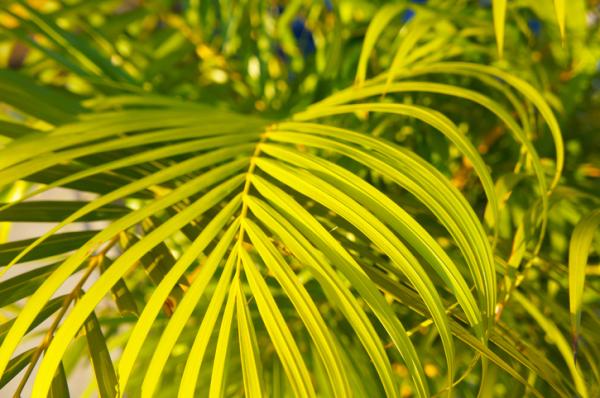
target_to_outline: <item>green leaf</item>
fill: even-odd
[[[599,293],[592,275],[597,273],[594,238],[599,201],[595,192],[593,93],[589,89],[598,43],[583,0],[515,3],[493,0],[493,10],[473,2],[324,2],[290,1],[282,8],[256,1],[190,1],[182,7],[163,1],[38,2],[15,0],[1,8],[0,128],[0,276],[0,372],[3,382],[40,354],[30,379],[32,397],[69,396],[67,374],[74,384],[87,346],[100,348],[91,361],[98,380],[92,380],[83,396],[163,396],[324,396],[466,396],[502,393],[507,396],[595,396],[600,374],[600,321],[593,307]],[[86,202],[47,201],[57,187],[95,194]],[[7,243],[13,223],[52,222],[44,228],[24,223],[16,228],[33,228],[32,239]],[[533,35],[528,19],[550,22],[556,13],[557,28]],[[63,234],[80,223],[102,221],[100,230]],[[567,32],[573,33],[567,55],[551,41]],[[67,292],[79,277],[85,292]],[[570,240],[563,235],[585,215]],[[571,323],[574,337],[571,350],[565,337]],[[561,130],[569,132],[565,149]]]
[[[263,376],[262,363],[254,326],[252,322],[251,315],[246,298],[240,283],[237,284],[238,289],[236,295],[236,310],[240,353],[244,384],[244,389],[249,396],[257,397],[261,397],[265,395],[265,390]]]
[[[99,393],[101,398],[114,398],[117,393],[117,377],[114,369],[113,364],[107,345],[106,341],[97,318],[93,311],[88,317],[84,325],[86,337],[88,345],[88,351],[91,358],[94,371],[96,378]],[[58,368],[62,370],[62,363]]]
[[[260,315],[270,336],[274,347],[281,360],[282,364],[292,386],[293,391],[297,396],[308,397],[315,397],[316,395],[306,364],[294,339],[265,281],[258,271],[257,267],[247,252],[240,247],[239,251],[239,255],[242,261],[244,272],[246,276],[257,305]]]
[[[33,242],[26,248],[21,251],[19,255],[12,260],[12,263],[16,263],[19,259],[64,226],[76,220],[94,210],[119,199],[145,188],[181,175],[188,172],[211,165],[240,153],[240,148],[235,147],[210,152],[164,169],[120,188],[89,203],[78,211],[74,213],[60,223],[45,234]],[[227,165],[221,170],[236,168],[237,160]],[[0,275],[8,269],[6,266]],[[244,163],[244,159],[240,159],[241,163]]]
[[[242,183],[243,176],[238,176],[230,179],[214,188],[204,195],[203,199],[199,200],[159,227],[119,257],[114,263],[98,280],[77,303],[63,323],[48,348],[47,353],[40,365],[42,370],[46,367],[54,369],[67,347],[69,342],[74,336],[79,328],[88,316],[116,282],[122,277],[131,265],[150,249],[157,245],[188,222],[190,216],[194,218],[221,201]],[[188,195],[231,175],[231,170],[223,173],[224,169],[216,168],[202,176],[202,183],[193,180],[183,185],[165,197],[154,202],[154,204],[168,204],[170,199],[174,204]],[[41,372],[34,385],[34,393],[48,389],[49,380],[45,377],[46,373]],[[60,266],[66,269],[79,261],[78,256],[73,256]],[[152,206],[148,206],[140,210],[142,216],[138,221],[142,220],[152,213]],[[116,222],[99,234],[111,235],[115,232],[110,229],[120,228]],[[40,300],[46,299],[44,286],[35,293],[40,295]],[[46,282],[46,287],[50,292],[53,287],[52,280]],[[137,216],[134,212],[119,220]],[[85,257],[85,244],[79,253]],[[35,310],[35,303],[30,300],[28,304]],[[14,330],[18,331],[15,323]],[[29,320],[25,318],[23,323]],[[27,312],[23,311],[20,316]]]
[[[35,347],[21,353],[13,358],[12,358],[2,376],[0,379],[0,390],[15,377],[29,364],[30,360],[37,349],[36,347]]]
[[[123,279],[120,279],[111,289],[114,299],[121,314],[125,316],[132,314],[139,317],[139,311],[135,299],[129,289],[126,283]],[[105,257],[101,259],[100,268],[101,272],[105,272],[113,263]]]
[[[363,42],[355,78],[355,83],[359,86],[363,84],[366,78],[368,61],[379,37],[391,21],[403,11],[407,7],[403,4],[386,4],[381,8],[373,18],[368,28]]]
[[[276,206],[282,209],[285,215],[290,218],[299,229],[337,266],[360,294],[361,298],[365,300],[382,323],[405,360],[416,387],[422,396],[427,396],[427,386],[423,383],[424,377],[420,363],[413,346],[408,338],[404,329],[370,279],[366,278],[364,273],[360,272],[359,265],[316,219],[292,198],[280,189],[257,176],[253,176],[253,185]],[[381,342],[377,339],[377,343],[371,346],[372,340],[363,340],[364,344],[370,346],[370,355],[374,355],[374,360],[386,391],[389,396],[398,396],[397,388],[390,379],[390,365],[388,360],[381,359]],[[367,321],[355,317],[360,314],[349,312],[357,326],[357,331],[372,332]]]
[[[330,300],[345,316],[355,331],[377,370],[385,389],[389,396],[397,396],[397,391],[392,379],[390,363],[374,328],[359,302],[344,283],[333,268],[307,239],[302,233],[319,231],[322,226],[309,218],[305,218],[309,213],[303,213],[303,208],[282,191],[262,180],[256,179],[253,183],[257,189],[266,197],[275,200],[278,206],[282,206],[287,218],[296,222],[299,227],[305,226],[301,232],[297,229],[283,216],[261,200],[251,197],[247,199],[249,207],[267,226],[281,238],[284,243],[303,264],[310,269],[313,275],[319,282]],[[370,293],[367,281],[356,284],[362,296],[368,298]],[[351,281],[360,281],[361,275],[350,268],[345,270]]]
[[[495,271],[490,246],[481,224],[466,201],[437,170],[412,153],[373,138],[347,130],[314,124],[281,123],[279,127],[283,130],[272,137],[279,141],[290,141],[332,150],[354,159],[381,173],[413,194],[431,210],[451,233],[464,254],[479,292],[481,301],[486,303],[482,305],[483,318],[490,322],[495,309]],[[373,156],[369,153],[332,140],[320,138],[319,135],[362,145],[376,150],[381,158]],[[304,131],[312,134],[294,134],[285,132],[286,127],[298,131]]]
[[[45,86],[39,84],[32,79],[20,73],[5,69],[0,69],[0,96],[3,101],[20,110],[32,116],[52,124],[58,125],[64,123],[74,120],[75,115],[83,111],[77,98],[70,94]],[[29,133],[26,137],[32,137]]]
[[[565,32],[566,10],[566,0],[554,0],[554,5],[558,24],[560,32],[561,38],[564,44],[565,36]]]
[[[479,176],[491,206],[494,210],[495,218],[497,218],[498,206],[492,179],[485,163],[475,148],[460,132],[453,122],[443,115],[431,110],[427,108],[400,104],[392,104],[366,103],[365,104],[343,105],[330,108],[324,107],[318,107],[313,110],[298,114],[294,117],[298,120],[305,120],[315,118],[364,110],[368,108],[372,112],[386,112],[413,117],[423,121],[434,127],[447,137],[451,142],[455,144],[458,148],[473,165],[474,168]]]
[[[385,195],[355,175],[332,163],[307,154],[289,150],[282,147],[269,144],[265,144],[261,146],[264,152],[289,163],[311,169],[332,179],[331,183],[358,200],[380,218],[384,220],[426,260],[451,288],[461,304],[472,326],[479,326],[481,322],[481,316],[475,300],[459,270],[449,257],[421,225]]]
[[[550,130],[554,143],[556,160],[555,173],[550,185],[551,190],[558,184],[564,165],[564,144],[559,124],[552,110],[540,92],[524,79],[500,69],[492,66],[461,62],[441,62],[439,63],[416,68],[411,73],[418,71],[417,73],[434,73],[465,74],[474,76],[478,78],[485,75],[494,77],[503,81],[518,91],[534,105],[540,113]]]
[[[352,199],[342,192],[307,173],[302,173],[298,171],[265,159],[256,159],[257,166],[281,182],[286,184],[302,194],[312,198],[346,219],[364,234],[384,253],[389,257],[394,266],[398,268],[415,287],[423,297],[434,319],[444,345],[450,381],[454,375],[454,349],[453,340],[448,329],[447,318],[442,306],[439,295],[424,270],[408,250],[385,225]],[[397,339],[404,339],[401,328]]]
[[[161,243],[151,249],[138,260],[150,280],[157,286],[173,266],[175,262],[174,258],[168,247],[163,243]],[[167,315],[170,315],[183,296],[185,288],[190,284],[183,276],[173,288],[164,304],[164,309]],[[140,239],[127,233],[120,234],[120,243],[123,250],[126,250],[138,243]],[[153,223],[147,219],[144,223],[144,228],[150,228],[147,223]],[[151,230],[145,230],[147,235]]]
[[[53,379],[52,384],[48,397],[51,398],[69,398],[70,396],[67,379],[63,364],[62,365],[62,361],[56,372]]]
[[[28,271],[6,280],[0,283],[0,307],[4,307],[30,295],[37,289],[59,264],[60,263],[55,263]]]
[[[65,296],[60,296],[48,301],[40,311],[29,327],[26,332],[28,332],[32,330],[40,324],[47,319],[60,308],[61,308],[64,302]],[[3,341],[5,337],[15,322],[16,318],[14,318],[0,325],[0,341]]]
[[[506,13],[507,1],[505,0],[493,0],[493,21],[496,38],[498,53],[499,58],[503,58],[504,47],[505,25],[505,17]]]
[[[531,302],[519,292],[514,292],[514,297],[536,321],[552,341],[557,347],[571,374],[574,381],[578,393],[584,398],[589,397],[588,390],[584,379],[580,370],[575,362],[575,358],[574,354],[562,333],[553,321],[547,317]]]
[[[587,260],[591,244],[600,223],[600,209],[597,209],[589,214],[585,215],[582,219],[576,226],[571,236],[569,247],[569,258],[568,262],[569,272],[568,280],[569,288],[569,305],[571,317],[571,325],[575,348],[579,336],[580,330],[583,294],[585,285]]]
[[[81,40],[78,36],[64,30],[57,25],[53,20],[38,12],[24,1],[18,3],[27,9],[27,17],[24,21],[29,20],[56,45],[64,50],[83,66],[94,74],[99,75],[104,74],[112,79],[124,81],[131,84],[136,84],[135,80],[125,72],[116,66],[106,57],[101,54],[93,47],[88,44],[85,40]]]
[[[345,370],[342,363],[334,340],[312,299],[288,265],[272,244],[266,234],[255,224],[249,220],[245,220],[244,226],[248,236],[267,267],[281,285],[285,293],[290,299],[298,312],[311,336],[319,354],[322,359],[335,395],[339,396],[350,395],[349,383],[345,376]]]
[[[13,139],[20,138],[32,134],[41,134],[42,132],[38,130],[32,128],[20,123],[15,123],[8,121],[4,120],[0,120],[0,135]]]
[[[20,259],[20,262],[32,261],[67,253],[81,247],[83,243],[87,242],[89,239],[98,233],[98,231],[78,231],[76,232],[69,232],[52,235],[48,239],[26,255]],[[33,243],[37,239],[25,239],[27,240],[14,241],[6,243],[0,244],[0,264],[5,265],[13,261],[26,248]]]
[[[238,280],[236,275],[230,289],[221,321],[218,337],[215,348],[215,355],[212,370],[212,374],[210,382],[209,398],[219,398],[224,397],[225,385],[229,369],[230,340],[231,340],[232,325],[235,308]]]
[[[177,262],[157,287],[146,304],[133,330],[130,338],[125,348],[119,364],[120,386],[124,390],[135,359],[138,355],[156,317],[172,288],[183,273],[216,236],[239,206],[239,199],[232,200],[203,230],[185,253]],[[193,282],[173,316],[168,324],[174,324],[168,328],[180,327],[181,324],[173,323],[172,319],[180,317],[181,311],[188,311],[194,307],[187,304],[199,288],[200,297],[206,285],[198,285],[200,280],[207,284],[214,272],[218,263],[211,263],[207,262],[200,273]],[[217,305],[209,306],[209,312],[214,310]],[[234,233],[235,229],[231,227],[230,235]],[[215,264],[212,269],[206,264]],[[203,333],[199,335],[206,337],[207,333]],[[196,362],[199,368],[201,361]],[[186,309],[180,311],[181,306]],[[201,358],[197,354],[194,358]],[[182,385],[189,386],[189,382]],[[194,394],[194,387],[190,391]],[[186,367],[185,376],[188,372]]]
[[[57,222],[63,220],[85,206],[89,202],[77,201],[29,201],[13,205],[0,211],[0,221],[21,222]],[[107,205],[101,207],[96,210],[85,215],[77,220],[87,222],[91,221],[110,220],[118,218],[132,211],[126,207],[115,205]],[[0,207],[5,205],[0,203]]]
[[[185,366],[180,384],[179,395],[182,398],[195,393],[198,380],[198,375],[202,365],[214,329],[224,301],[227,295],[227,291],[233,292],[231,279],[233,271],[239,260],[235,251],[231,251],[227,259],[222,273],[216,286],[191,348]],[[201,281],[195,285],[201,287],[201,284],[207,284],[212,276],[207,273],[202,273],[199,277]],[[189,317],[189,312],[195,303],[189,302],[191,304],[186,303],[187,307],[185,315]],[[197,299],[200,297],[193,297],[197,294],[195,290],[189,300]],[[162,340],[168,341],[167,335],[163,334]],[[231,242],[227,241],[222,244],[219,242],[219,246]],[[172,345],[164,352],[168,353]],[[171,327],[181,328],[175,324]],[[233,236],[225,236],[230,240]],[[239,227],[238,222],[233,227]]]

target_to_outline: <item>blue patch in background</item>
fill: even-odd
[[[311,31],[306,27],[305,22],[302,18],[296,17],[293,21],[291,26],[293,34],[296,40],[299,49],[305,56],[310,55],[314,53],[316,49],[314,39]]]
[[[401,17],[402,22],[405,23],[409,22],[410,21],[414,18],[416,13],[413,9],[409,8],[405,10]]]
[[[539,36],[541,32],[542,28],[542,24],[540,20],[534,18],[530,18],[527,23],[530,30],[535,36]]]

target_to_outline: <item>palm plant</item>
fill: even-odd
[[[2,1],[0,41],[6,69],[0,70],[0,181],[2,185],[0,211],[0,395],[5,396],[215,396],[329,397],[532,396],[594,397],[600,395],[600,332],[598,266],[586,266],[598,259],[599,239],[593,240],[600,218],[597,112],[598,108],[599,8],[593,1],[517,2],[424,1],[364,2],[359,0],[266,2],[258,1],[16,1]],[[10,229],[29,222],[50,223],[27,240],[10,240]],[[58,188],[77,194],[77,200],[47,200],[43,195]]]

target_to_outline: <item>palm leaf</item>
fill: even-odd
[[[592,396],[599,390],[589,381],[600,379],[593,357],[599,351],[594,326],[597,320],[583,293],[597,297],[598,287],[585,271],[597,221],[597,194],[585,194],[565,157],[576,152],[564,139],[555,110],[562,106],[548,81],[556,69],[526,65],[518,56],[530,48],[521,37],[523,15],[540,13],[533,4],[511,5],[507,23],[507,2],[494,0],[490,11],[476,5],[409,2],[291,2],[273,10],[260,2],[185,2],[185,11],[175,2],[82,2],[45,6],[19,0],[1,7],[2,40],[28,49],[16,70],[0,70],[0,100],[4,103],[0,123],[0,317],[0,389],[16,381],[18,394],[30,387],[32,396],[68,396],[74,392],[69,378],[87,344],[94,377],[87,391],[102,396],[305,396],[486,396],[501,382],[511,395]],[[5,240],[11,227],[33,222],[51,223],[28,238]],[[554,1],[558,32],[566,48],[567,3]],[[48,200],[56,188],[70,189],[91,199]],[[587,212],[570,239],[568,268],[564,260],[567,244],[561,232]],[[571,48],[583,60],[592,57],[593,46],[581,57],[582,37],[574,35]],[[569,319],[575,343],[570,348],[564,335]],[[551,314],[533,306],[547,299]],[[495,63],[494,44],[502,61]],[[562,308],[568,294],[570,309]]]

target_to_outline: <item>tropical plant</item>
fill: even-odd
[[[371,1],[351,0],[325,1],[12,0],[0,2],[0,106],[0,396],[171,396],[476,397],[600,397],[600,287],[597,266],[600,240],[593,238],[600,220],[600,127],[597,116],[600,109],[600,7],[596,1]],[[29,239],[12,239],[11,231],[31,224]],[[51,191],[70,196],[49,201]]]

